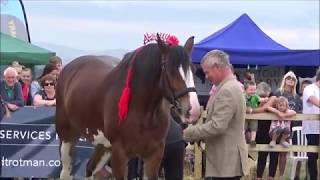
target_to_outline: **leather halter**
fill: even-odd
[[[141,47],[137,49],[133,55],[128,71],[126,82],[126,84],[123,90],[122,91],[118,104],[119,111],[118,114],[119,118],[119,122],[120,124],[124,122],[127,116],[129,109],[129,104],[131,97],[131,88],[132,70],[135,59],[136,61],[136,56],[140,53],[143,47]],[[165,56],[165,55],[162,54],[161,59],[161,67],[162,71],[161,72],[161,76],[162,76],[164,72],[165,78],[165,82],[167,83],[170,92],[169,97],[166,94],[165,97],[176,109],[181,110],[182,108],[178,99],[190,92],[196,92],[196,91],[195,87],[189,87],[175,93],[170,82],[168,73],[166,69],[166,65],[168,61]]]
[[[177,92],[174,92],[174,91],[170,82],[168,81],[169,77],[169,76],[166,70],[166,65],[168,61],[168,59],[164,56],[166,55],[162,55],[161,60],[161,66],[162,72],[160,72],[165,74],[166,83],[168,84],[168,85],[170,93],[170,97],[166,96],[165,97],[174,107],[179,108],[181,108],[177,106],[179,106],[178,99],[179,99],[187,94],[187,93],[192,92],[196,92],[196,88],[194,87],[188,87],[184,89]]]

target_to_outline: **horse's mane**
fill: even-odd
[[[119,66],[123,69],[128,69],[131,62],[135,58],[133,66],[133,78],[138,77],[143,79],[147,82],[154,79],[155,77],[159,77],[159,73],[161,72],[161,52],[157,44],[149,44],[140,48],[142,48],[139,53],[137,50],[125,54]],[[182,65],[183,70],[186,72],[189,66],[189,57],[182,46],[168,46],[169,51],[168,52],[168,56],[166,64],[166,69],[170,75],[176,75],[178,67]]]
[[[133,67],[132,76],[131,86],[134,94],[144,93],[150,91],[159,91],[159,84],[161,72],[161,60],[162,56],[161,51],[158,44],[148,44],[124,55],[123,59],[121,61],[118,66],[119,73],[124,73],[120,76],[123,77],[123,82],[125,82],[128,71],[128,69],[133,61],[132,69]],[[182,46],[168,46],[168,55],[166,61],[165,67],[169,77],[177,77],[179,72],[178,69],[181,64],[183,69],[186,72],[189,66],[189,56]],[[146,94],[152,94],[148,93]]]

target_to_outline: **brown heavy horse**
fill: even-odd
[[[139,156],[144,159],[146,176],[150,179],[157,179],[158,171],[163,154],[165,137],[167,132],[169,120],[169,111],[171,107],[176,108],[185,122],[194,122],[199,118],[200,112],[199,104],[195,90],[193,76],[190,66],[190,55],[193,45],[193,37],[189,38],[184,47],[166,44],[158,37],[157,44],[148,44],[131,53],[127,54],[117,66],[118,60],[111,57],[84,56],[76,59],[63,69],[58,80],[56,92],[56,129],[60,139],[60,152],[62,164],[60,179],[72,179],[71,173],[72,165],[72,150],[80,137],[85,137],[93,143],[95,149],[87,165],[86,177],[93,177],[104,165],[112,153],[111,161],[114,176],[118,179],[124,179],[126,171],[128,159],[134,156]],[[118,103],[125,84],[129,67],[132,67],[131,94],[127,117],[123,123],[119,123],[118,110]]]

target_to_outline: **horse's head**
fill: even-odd
[[[171,103],[179,114],[182,121],[186,123],[192,123],[196,122],[199,118],[200,114],[200,106],[196,92],[195,87],[192,70],[191,69],[191,60],[190,55],[193,47],[194,37],[190,37],[185,43],[184,47],[175,45],[168,45],[163,42],[158,35],[157,42],[162,54],[161,60],[162,72],[161,71],[160,87],[162,87],[165,93],[164,95]]]

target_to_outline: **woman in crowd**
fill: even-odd
[[[59,75],[58,70],[55,65],[48,63],[50,64],[46,64],[43,70],[43,73],[35,80],[31,83],[31,93],[33,100],[35,95],[35,94],[41,90],[40,82],[41,78],[48,74],[49,74],[53,77],[54,77],[55,81],[56,79],[57,81],[58,73]]]
[[[55,106],[56,104],[55,91],[56,81],[55,77],[49,74],[47,75],[42,77],[41,80],[41,84],[42,90],[38,91],[34,97],[33,102],[35,106]]]
[[[50,58],[49,63],[54,65],[57,69],[58,71],[58,73],[59,75],[63,67],[62,63],[62,59],[58,56],[54,56]]]
[[[295,74],[291,71],[288,71],[284,76],[282,80],[280,88],[275,92],[275,96],[280,97],[278,96],[283,96],[287,98],[289,103],[289,109],[293,110],[298,113],[302,113],[302,102],[299,95],[298,95],[296,91],[297,85],[297,79]],[[287,153],[286,152],[282,152],[280,153],[279,154],[279,172],[280,176],[283,176],[285,171],[287,157]],[[301,121],[293,121],[291,124],[291,128],[297,126],[301,126]],[[297,135],[293,133],[292,142],[293,144],[297,144]]]

